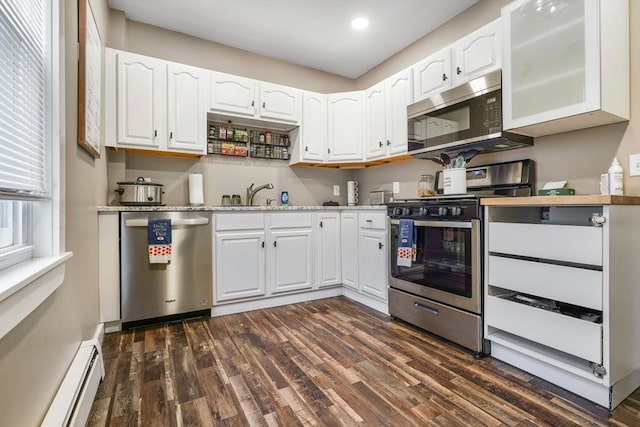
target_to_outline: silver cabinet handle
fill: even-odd
[[[419,303],[418,302],[414,302],[414,307],[422,310],[435,315],[439,315],[439,311],[438,310]]]
[[[209,223],[209,218],[197,218],[195,219],[171,219],[171,226],[177,225],[192,226],[205,225]],[[129,219],[125,221],[125,226],[130,227],[148,227],[148,219]]]

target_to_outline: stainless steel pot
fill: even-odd
[[[163,196],[164,192],[162,189],[163,185],[161,184],[146,182],[143,177],[138,177],[135,182],[117,182],[119,188],[114,191],[119,194],[118,200],[121,205],[140,206],[152,206],[163,205]]]

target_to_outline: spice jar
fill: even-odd
[[[423,174],[418,182],[417,187],[417,191],[418,197],[423,197],[430,196],[435,194],[434,185],[435,179],[433,175]]]

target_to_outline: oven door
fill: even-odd
[[[389,286],[401,290],[477,314],[481,313],[481,241],[480,220],[456,221],[414,221],[416,253],[410,267],[398,266],[397,259],[399,220],[391,218],[389,222],[390,271],[389,278]]]

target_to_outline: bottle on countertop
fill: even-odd
[[[609,195],[623,195],[623,171],[622,167],[615,157],[608,171]]]

